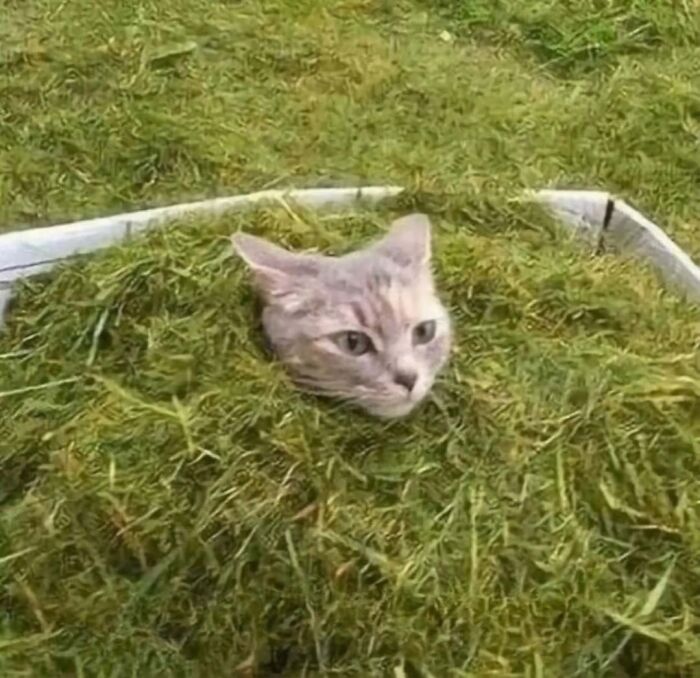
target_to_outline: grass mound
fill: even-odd
[[[679,676],[700,666],[700,485],[700,374],[697,314],[661,293],[654,279],[617,260],[586,258],[549,228],[542,216],[500,200],[459,200],[442,207],[427,198],[411,198],[436,217],[436,268],[456,326],[456,352],[432,400],[407,420],[387,423],[296,392],[261,346],[257,310],[246,272],[230,255],[226,236],[238,227],[293,245],[340,252],[377,233],[387,214],[311,215],[279,208],[202,224],[181,224],[69,267],[22,290],[0,347],[0,672],[5,675],[216,675],[575,676]]]

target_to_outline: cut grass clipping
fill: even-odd
[[[418,206],[434,216],[436,268],[456,325],[456,352],[432,400],[406,420],[387,423],[297,392],[262,347],[256,303],[244,268],[229,252],[227,235],[240,227],[289,245],[342,253],[379,234],[390,214],[313,215],[288,206],[204,223],[180,224],[88,259],[23,287],[0,345],[0,671],[1,675],[151,675],[638,676],[681,676],[700,667],[700,376],[697,313],[661,291],[653,277],[627,263],[586,256],[558,235],[542,215],[501,200],[454,199],[445,207],[427,196],[414,196],[390,207],[392,216]]]

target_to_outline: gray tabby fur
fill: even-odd
[[[390,231],[383,239],[361,250],[339,257],[290,252],[261,238],[242,233],[232,236],[233,247],[253,272],[256,286],[264,299],[263,325],[272,347],[299,387],[313,393],[335,397],[357,405],[376,416],[389,418],[407,415],[428,394],[439,371],[448,359],[451,343],[451,326],[448,314],[435,293],[431,268],[430,223],[426,215],[412,214],[394,222]],[[375,349],[362,355],[352,355],[339,344],[337,337],[347,332],[362,332],[371,339]],[[425,344],[416,344],[414,329],[418,323],[435,320],[435,336]],[[400,374],[409,374],[416,380],[413,387],[402,385]]]

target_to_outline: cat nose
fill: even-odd
[[[417,374],[414,372],[400,371],[402,372],[397,372],[394,376],[394,382],[406,388],[409,393],[412,391],[415,384],[417,380]]]

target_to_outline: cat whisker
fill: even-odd
[[[342,383],[335,381],[326,381],[310,378],[296,377],[293,381],[305,392],[313,395],[340,398],[345,398],[349,397],[346,389],[344,389]]]

